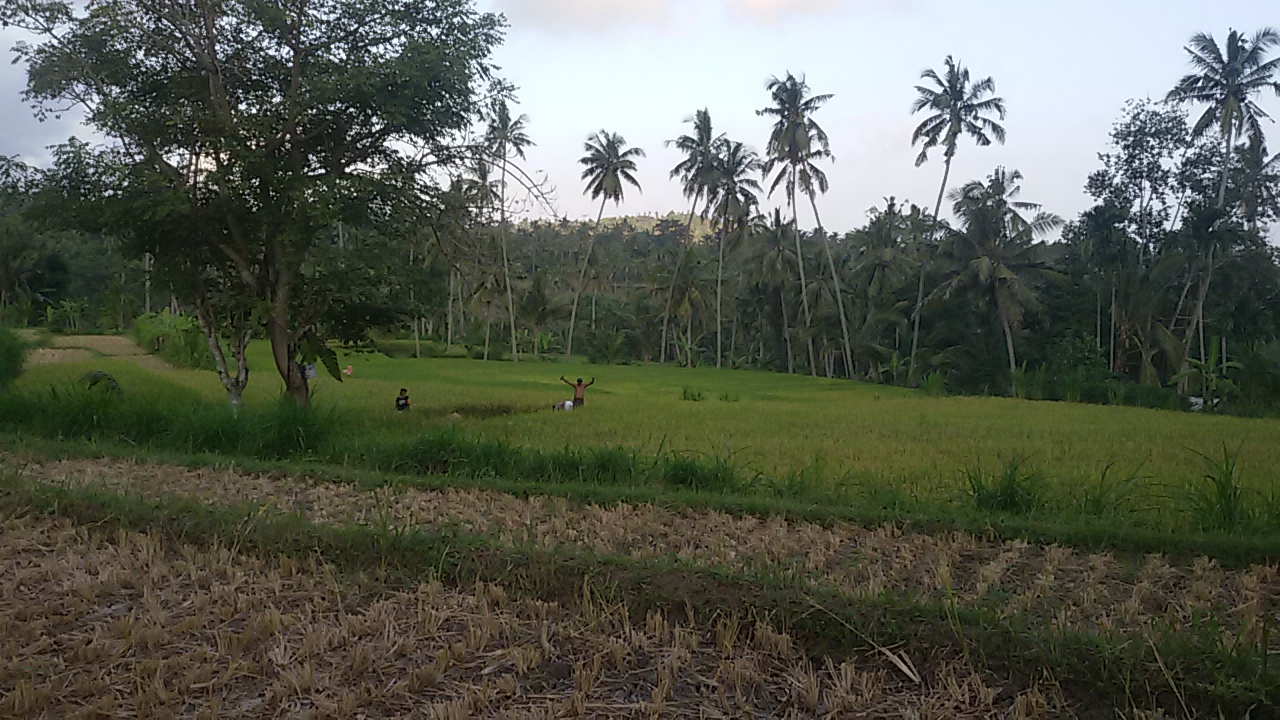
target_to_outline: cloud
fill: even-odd
[[[492,0],[493,9],[506,15],[514,28],[533,26],[552,31],[579,30],[600,30],[612,27],[636,24],[664,24],[670,16],[671,10],[679,4],[679,0]]]
[[[692,11],[722,10],[728,18],[763,25],[772,25],[798,17],[837,14],[847,10],[868,11],[892,11],[910,8],[918,0],[490,0],[493,10],[505,13],[515,28],[534,26],[545,30],[560,31],[575,30],[596,31],[641,24],[660,26],[667,24],[676,14]]]

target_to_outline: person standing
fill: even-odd
[[[572,402],[575,408],[583,406],[585,402],[585,389],[593,385],[595,381],[594,376],[589,383],[584,383],[582,378],[577,378],[576,383],[572,383],[563,376],[559,378],[566,384],[570,385],[574,390],[574,394]]]
[[[400,392],[395,401],[395,406],[397,411],[407,411],[410,407],[410,399],[406,388],[401,388]]]

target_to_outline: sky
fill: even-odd
[[[830,135],[835,161],[827,167],[831,189],[819,202],[825,227],[843,231],[864,224],[867,211],[890,196],[932,207],[943,172],[940,152],[919,168],[909,138],[922,117],[909,113],[921,72],[953,54],[978,78],[992,76],[1008,108],[1006,145],[981,148],[963,140],[953,165],[950,187],[987,176],[997,165],[1020,170],[1024,176],[1022,197],[1070,220],[1091,204],[1082,187],[1107,145],[1109,130],[1128,98],[1162,97],[1188,69],[1184,45],[1195,32],[1209,32],[1221,41],[1232,27],[1250,32],[1280,22],[1275,0],[924,0],[476,0],[480,9],[504,13],[509,23],[505,42],[494,54],[502,76],[517,86],[517,112],[529,115],[528,134],[538,145],[528,150],[527,170],[543,174],[554,187],[555,213],[572,218],[594,218],[599,205],[583,195],[578,161],[588,135],[604,128],[648,153],[639,163],[640,192],[630,188],[624,203],[606,208],[605,215],[687,212],[678,182],[667,177],[681,155],[662,143],[690,130],[682,122],[700,108],[709,109],[716,130],[762,151],[771,122],[755,113],[769,103],[766,80],[790,72],[804,75],[815,92],[834,95],[815,117]],[[0,154],[18,155],[38,165],[47,157],[46,146],[83,132],[72,115],[39,124],[20,97],[26,69],[0,63]],[[1280,98],[1268,95],[1260,103],[1272,117],[1280,118]],[[18,36],[0,29],[0,47],[7,49]],[[1265,122],[1267,134],[1280,138],[1280,126]],[[812,214],[803,207],[800,224],[813,226]],[[781,204],[781,191],[764,206]]]

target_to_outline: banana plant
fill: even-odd
[[[1202,388],[1205,410],[1213,412],[1220,402],[1224,401],[1237,390],[1237,386],[1227,375],[1230,370],[1241,369],[1242,364],[1222,359],[1219,348],[1221,344],[1219,338],[1213,337],[1208,356],[1204,361],[1193,358],[1187,358],[1188,369],[1171,376],[1169,385],[1176,385],[1184,379],[1197,380]]]

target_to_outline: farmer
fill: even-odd
[[[560,380],[574,388],[574,396],[572,401],[573,407],[580,407],[584,405],[585,401],[585,390],[595,383],[594,376],[590,382],[584,384],[582,377],[577,379],[576,384],[570,382],[562,375]]]
[[[410,409],[410,400],[406,388],[401,388],[399,396],[395,399],[395,406],[397,411],[404,411]]]

